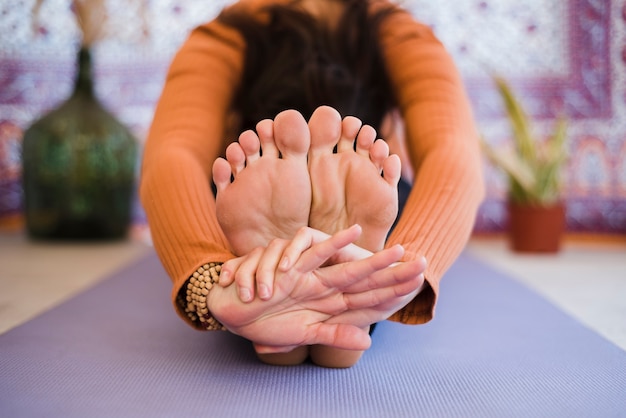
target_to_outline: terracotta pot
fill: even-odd
[[[538,206],[527,206],[509,202],[508,206],[509,214],[509,232],[512,249],[518,252],[549,253],[557,253],[560,249],[561,239],[565,229],[565,206],[561,203],[546,207]]]

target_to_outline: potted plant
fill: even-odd
[[[505,172],[509,181],[509,186],[507,199],[509,220],[509,233],[513,250],[520,252],[557,252],[560,248],[561,238],[565,229],[565,207],[562,198],[562,189],[561,172],[566,160],[565,140],[566,136],[566,119],[561,117],[557,121],[553,133],[548,138],[540,140],[533,135],[528,117],[506,81],[495,75],[494,80],[498,91],[503,100],[512,131],[513,147],[506,149],[497,149],[483,140],[483,150],[490,161]]]

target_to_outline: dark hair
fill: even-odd
[[[272,118],[281,111],[287,109],[296,109],[308,118],[318,106],[327,105],[334,107],[344,116],[352,115],[379,130],[384,115],[393,107],[395,102],[383,58],[378,36],[381,20],[395,9],[387,8],[376,14],[369,12],[369,0],[335,0],[343,2],[343,12],[336,25],[316,19],[298,6],[298,0],[286,5],[274,5],[263,9],[267,20],[241,12],[239,8],[228,9],[218,17],[221,22],[237,29],[242,35],[246,44],[243,73],[240,88],[234,98],[233,109],[240,117],[242,130],[253,129],[257,122],[266,118]]]

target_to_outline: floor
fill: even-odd
[[[562,251],[555,255],[527,255],[514,253],[509,250],[505,239],[501,236],[489,237],[474,237],[469,244],[466,251],[535,290],[567,313],[626,351],[626,237],[601,238],[596,240],[572,238],[565,241]],[[18,233],[0,233],[0,334],[27,321],[70,298],[151,251],[150,247],[140,243],[128,241],[103,244],[49,244],[33,242]]]
[[[468,252],[511,277],[518,280],[537,292],[568,314],[622,348],[626,351],[626,236],[593,238],[575,237],[566,239],[560,252],[555,255],[532,255],[515,253],[509,250],[505,239],[492,237],[472,239],[468,246]]]
[[[63,243],[49,244],[30,241],[19,233],[0,233],[0,334],[27,321],[79,293],[150,251],[148,247],[140,243],[127,241],[103,244],[77,244]]]

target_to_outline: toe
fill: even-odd
[[[225,189],[230,185],[232,172],[230,164],[226,160],[222,158],[218,158],[213,165],[213,180],[216,186],[218,193],[222,192]]]
[[[370,157],[370,152],[376,139],[376,130],[372,127],[368,125],[364,125],[360,130],[358,134],[356,148],[356,152],[360,155],[366,157]]]
[[[383,164],[385,160],[389,155],[389,146],[385,141],[381,140],[376,140],[370,148],[369,151],[369,157],[373,164],[381,171]]]
[[[311,138],[311,155],[324,154],[333,153],[334,148],[337,144],[341,136],[342,126],[341,116],[337,110],[327,106],[321,106],[315,110],[309,121],[309,126]]]
[[[244,151],[240,144],[236,142],[233,142],[227,147],[226,152],[226,158],[232,169],[232,174],[236,177],[245,167],[246,156]]]
[[[260,140],[256,133],[251,130],[247,130],[240,135],[239,139],[239,143],[245,155],[245,159],[248,164],[260,158]]]
[[[342,122],[342,127],[341,136],[337,145],[337,152],[354,152],[354,144],[361,128],[362,124],[361,120],[353,116],[349,116],[344,118]]]
[[[279,150],[275,142],[274,127],[274,121],[269,119],[265,119],[257,124],[256,128],[260,142],[260,146],[263,154],[263,156],[275,158],[279,158]]]
[[[394,154],[386,158],[383,163],[383,177],[387,183],[394,187],[396,187],[398,183],[401,176],[401,162],[400,157]]]
[[[276,145],[281,154],[283,159],[304,159],[305,161],[311,142],[311,135],[307,124],[302,114],[294,110],[287,110],[278,114],[274,121],[274,136]]]

